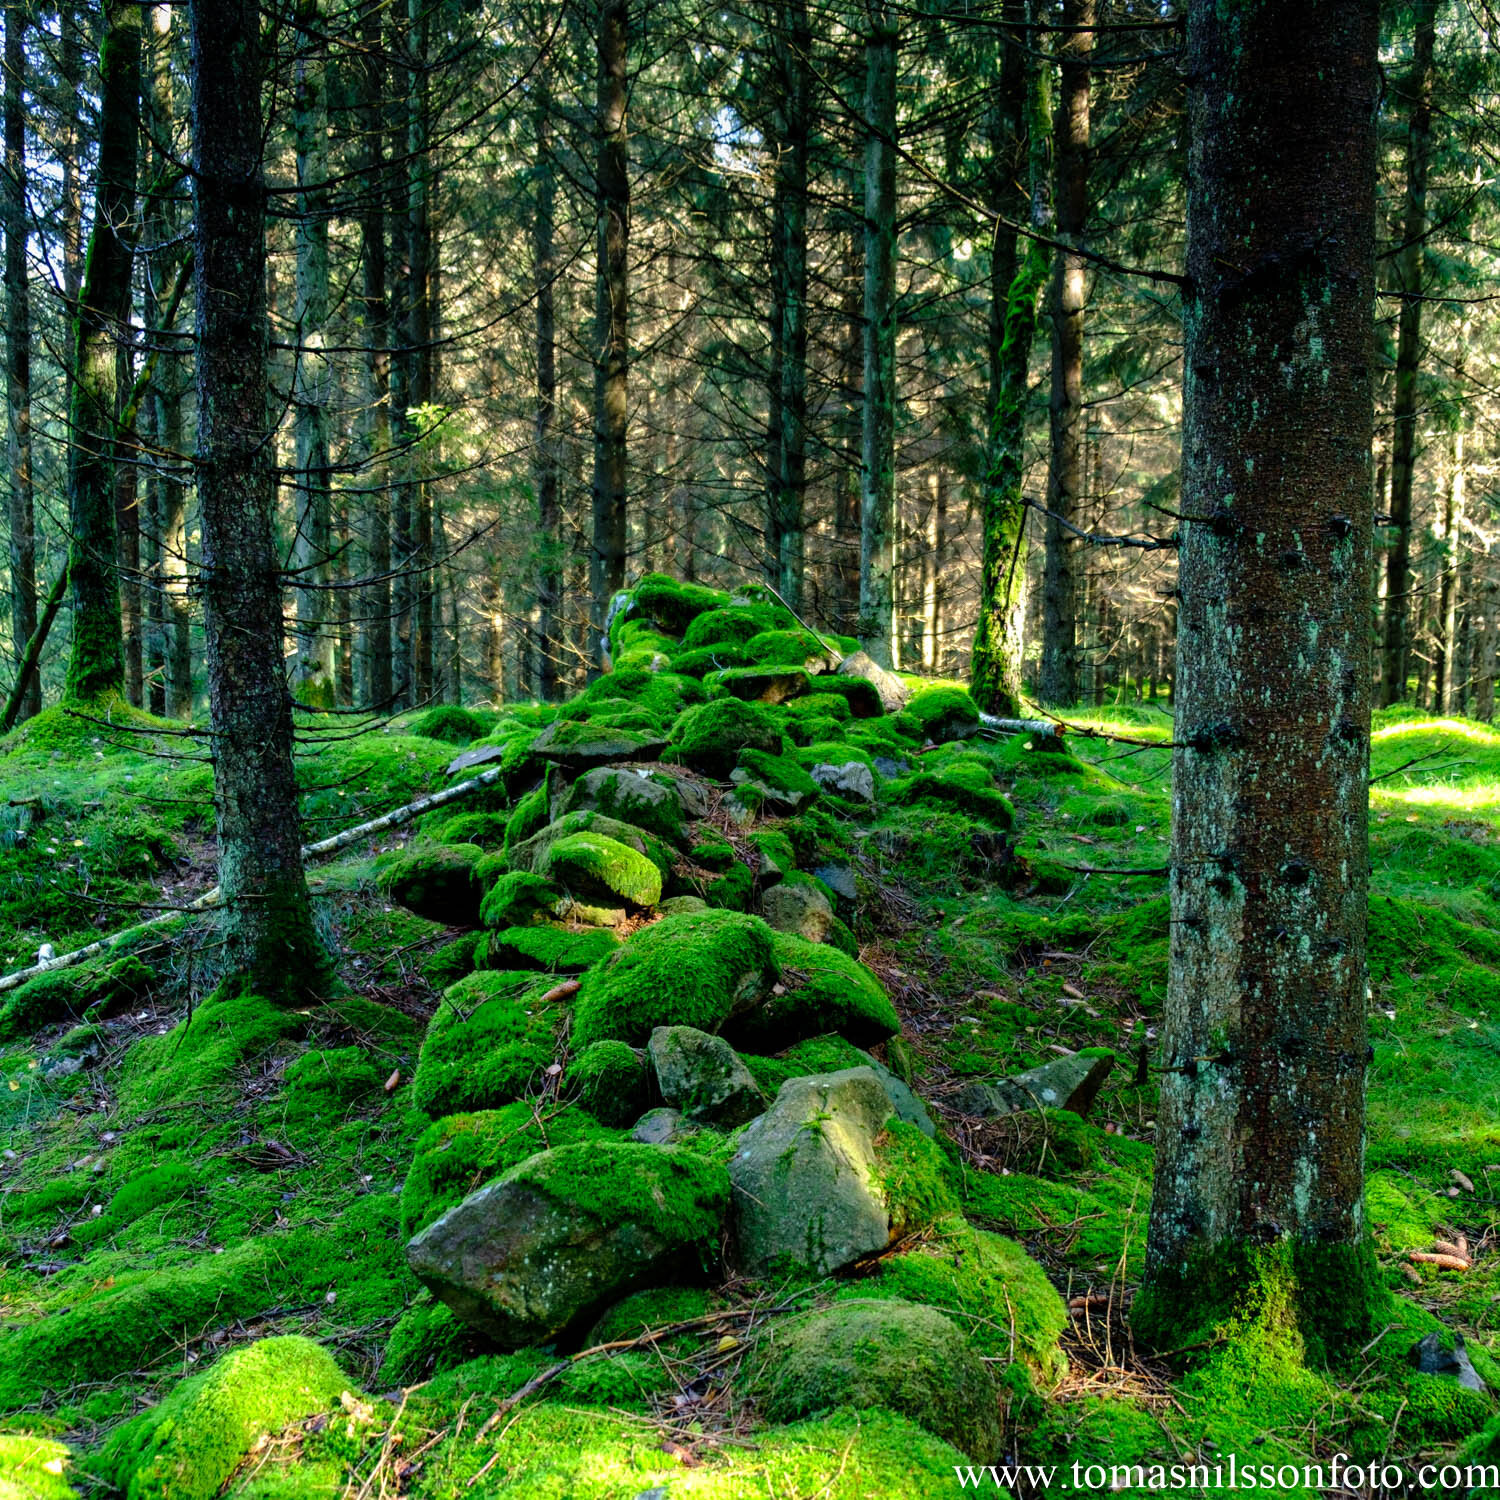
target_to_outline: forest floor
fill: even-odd
[[[310,872],[348,995],[322,1007],[185,1024],[215,975],[211,924],[188,917],[135,946],[135,955],[0,998],[0,1497],[115,1492],[121,1427],[249,1340],[303,1334],[335,1355],[346,1387],[314,1417],[301,1411],[207,1474],[155,1471],[128,1482],[131,1500],[150,1495],[251,1495],[643,1497],[939,1495],[954,1491],[954,1451],[878,1410],[768,1427],[735,1378],[757,1316],[787,1289],[732,1281],[680,1306],[699,1326],[579,1365],[512,1409],[505,1404],[547,1361],[422,1345],[425,1297],[404,1263],[400,1194],[427,1119],[408,1097],[423,1032],[464,935],[395,905],[374,878],[378,856],[426,837],[407,828]],[[1127,1319],[1149,1212],[1155,1082],[1135,1064],[1151,1057],[1165,992],[1169,751],[1071,734],[1060,757],[1023,738],[977,738],[930,753],[981,760],[1016,811],[1008,837],[957,805],[890,801],[827,823],[859,874],[858,951],[896,1001],[904,1041],[876,1051],[909,1075],[953,1139],[964,1217],[1025,1247],[1070,1306],[1061,1352],[1023,1371],[999,1353],[1006,1461],[1070,1465],[1326,1459],[1338,1452],[1405,1465],[1494,1445],[1493,1398],[1411,1370],[1407,1351],[1430,1329],[1458,1330],[1491,1392],[1500,1381],[1500,734],[1481,724],[1394,713],[1378,717],[1373,748],[1368,1216],[1391,1303],[1369,1345],[1309,1357],[1262,1324],[1222,1330],[1215,1347],[1153,1355],[1134,1347]],[[51,710],[0,745],[0,963],[21,968],[45,941],[61,952],[160,906],[180,906],[213,882],[209,770],[168,727],[116,708],[113,726]],[[409,732],[410,722],[356,733],[306,726],[300,760],[310,838],[348,827],[441,784],[455,744]],[[1097,1046],[1120,1059],[1085,1122],[1037,1132],[1024,1116],[977,1122],[944,1108],[959,1088]],[[1139,704],[1069,715],[1076,724],[1142,742],[1170,739],[1169,709]],[[199,1445],[234,1445],[234,1421],[221,1421]]]

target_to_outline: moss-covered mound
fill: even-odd
[[[585,974],[574,1015],[573,1044],[581,1049],[598,1040],[613,1039],[643,1046],[655,1026],[686,1025],[716,1033],[734,1012],[756,1005],[777,981],[778,969],[771,930],[757,918],[726,911],[704,911],[668,917],[640,930],[625,945]]]
[[[384,856],[377,865],[377,879],[380,889],[402,906],[430,920],[452,925],[471,926],[477,923],[480,893],[474,870],[484,852],[474,843],[425,847]]]
[[[662,873],[655,863],[628,845],[591,830],[568,835],[553,842],[539,863],[538,873],[558,885],[575,900],[609,907],[623,905],[641,908],[653,907],[662,895]]]
[[[719,699],[685,710],[673,725],[665,759],[686,764],[716,777],[727,778],[737,762],[740,752],[747,748],[778,755],[782,747],[781,720],[774,709],[730,697]]]
[[[824,1033],[836,1033],[863,1047],[894,1037],[900,1029],[899,1017],[883,985],[865,965],[829,944],[811,942],[792,933],[776,932],[771,937],[784,993],[770,996],[763,1005],[737,1015],[729,1029],[734,1041],[753,1051],[763,1052]]]

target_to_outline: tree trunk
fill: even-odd
[[[299,700],[323,708],[334,702],[329,633],[326,627],[328,570],[331,551],[331,505],[328,421],[331,375],[324,349],[329,297],[329,236],[324,200],[327,175],[328,89],[318,0],[299,0],[297,43],[292,109],[298,191],[295,233],[295,359],[292,397],[295,451],[295,547],[296,655],[293,682]]]
[[[275,478],[267,429],[267,316],[260,19],[254,0],[190,0],[198,434],[196,460],[202,520],[202,579],[226,967],[256,993],[277,1001],[317,994],[330,966],[315,932],[300,854],[300,815],[293,759],[292,700],[285,675],[280,577],[273,530]]]
[[[365,566],[371,582],[362,595],[362,649],[365,699],[374,712],[388,712],[393,702],[390,448],[390,354],[391,330],[387,292],[386,213],[388,185],[385,167],[383,102],[386,79],[379,0],[366,0],[359,19],[363,55],[359,83],[359,117],[363,151],[359,220],[362,306],[365,328],[364,401],[360,419],[361,450],[364,460]]]
[[[431,175],[427,74],[430,9],[425,0],[408,0],[408,46],[410,54],[407,106],[407,264],[403,302],[406,354],[410,362],[406,416],[408,443],[405,502],[409,518],[411,607],[409,633],[413,702],[427,702],[433,697],[436,653],[433,583],[433,525],[431,493],[423,474],[425,456],[414,443],[418,431],[416,413],[423,413],[433,400],[433,327],[431,297]]]
[[[627,0],[599,0],[598,31],[597,152],[595,187],[597,221],[594,416],[594,466],[592,488],[592,545],[590,561],[591,620],[594,654],[608,648],[602,637],[610,600],[625,584],[627,521],[628,274],[629,190],[626,129],[629,10]]]
[[[537,642],[539,698],[549,703],[558,697],[561,642],[562,545],[559,472],[554,435],[557,385],[556,366],[555,281],[558,271],[555,253],[555,183],[550,134],[551,99],[545,75],[539,79],[535,119],[536,153],[536,195],[533,225],[536,360],[537,370],[534,467],[537,503]]]
[[[1297,1320],[1302,1333],[1345,1351],[1368,1326],[1378,1283],[1363,1216],[1370,669],[1371,462],[1378,8],[1374,0],[1247,0],[1234,7],[1191,0],[1186,65],[1191,94],[1182,521],[1169,976],[1146,1281],[1131,1316],[1136,1333],[1180,1347],[1231,1311]]]
[[[832,621],[838,632],[848,634],[858,629],[859,591],[862,418],[863,408],[863,233],[852,226],[846,237],[846,251],[841,270],[842,288],[839,319],[841,324],[837,389],[841,415],[838,424],[840,456],[834,501],[834,589],[837,599]],[[853,218],[860,186],[850,185],[850,213]]]
[[[1083,257],[1060,251],[1054,257],[1050,302],[1052,356],[1049,413],[1050,438],[1043,588],[1043,636],[1038,691],[1041,702],[1063,706],[1076,700],[1080,690],[1077,653],[1077,538],[1063,522],[1074,521],[1085,484],[1083,373],[1086,277]],[[1087,229],[1089,161],[1091,64],[1095,0],[1064,0],[1061,83],[1054,133],[1054,193],[1057,233],[1064,243],[1081,246]]]
[[[133,323],[128,306],[126,320],[120,327],[115,349],[117,409],[115,427],[113,487],[120,576],[120,633],[125,672],[124,690],[127,701],[137,707],[143,706],[144,654],[141,575],[142,535],[139,504],[139,468],[138,407],[126,414],[136,374],[133,346]]]
[[[1436,692],[1438,711],[1448,714],[1462,711],[1465,684],[1461,654],[1458,649],[1458,623],[1461,597],[1460,580],[1461,534],[1464,526],[1466,509],[1465,434],[1461,425],[1452,434],[1452,465],[1444,508],[1444,551],[1438,622],[1441,644]]]
[[[120,582],[114,487],[118,363],[115,345],[130,316],[131,232],[135,219],[135,186],[141,78],[141,9],[129,0],[109,0],[104,11],[104,33],[99,45],[100,92],[98,184],[94,201],[94,222],[73,331],[73,398],[68,411],[68,522],[71,538],[68,554],[68,579],[73,608],[73,638],[65,694],[70,701],[82,702],[125,687],[125,657],[120,638]]]
[[[28,277],[24,90],[27,73],[25,50],[26,6],[17,3],[8,12],[5,21],[4,139],[5,162],[4,205],[6,324],[7,451],[10,473],[8,504],[12,656],[17,665],[37,625],[36,558],[32,470],[31,402],[31,327]],[[40,677],[32,673],[22,694],[18,717],[27,718],[41,710]]]
[[[774,75],[774,121],[776,159],[773,194],[771,342],[773,388],[770,403],[767,572],[771,582],[794,612],[802,609],[805,556],[806,425],[807,420],[808,168],[811,30],[806,0],[789,0],[772,11],[770,26]]]
[[[1024,443],[1030,357],[1048,259],[1046,248],[1032,240],[1022,250],[1017,233],[998,223],[993,239],[989,315],[989,442],[980,500],[982,554],[977,627],[971,660],[971,691],[982,710],[1001,716],[1017,714],[1021,700],[1024,645],[1026,562],[1025,554]],[[1017,34],[1005,34],[993,145],[991,192],[994,209],[1013,223],[1028,217],[1035,229],[1043,229],[1049,219],[1046,140],[1050,86],[1049,71],[1026,58]],[[1035,10],[1011,0],[1006,17],[1016,21]]]
[[[1409,108],[1406,195],[1401,248],[1395,260],[1396,290],[1404,295],[1399,305],[1391,452],[1390,524],[1394,534],[1386,559],[1386,598],[1378,702],[1385,707],[1405,697],[1410,645],[1410,624],[1412,501],[1417,432],[1417,379],[1421,356],[1422,292],[1424,277],[1427,224],[1427,186],[1432,146],[1431,122],[1437,0],[1416,0],[1413,62],[1406,88]]]
[[[894,454],[896,321],[895,290],[896,256],[896,86],[898,34],[894,15],[879,5],[871,10],[871,32],[866,41],[865,254],[863,351],[864,390],[862,444],[861,533],[858,635],[877,664],[891,668],[897,652],[894,598],[897,538],[896,534]]]

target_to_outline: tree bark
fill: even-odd
[[[1370,667],[1371,464],[1378,7],[1374,0],[1247,0],[1233,7],[1191,0],[1186,65],[1191,94],[1181,556],[1169,977],[1146,1284],[1131,1314],[1136,1334],[1181,1346],[1230,1311],[1296,1319],[1302,1333],[1347,1350],[1369,1323],[1378,1281],[1363,1216]]]
[[[894,15],[879,5],[871,11],[871,31],[866,41],[865,252],[863,356],[864,391],[862,441],[861,537],[858,634],[874,661],[889,669],[898,653],[894,600],[897,538],[896,533],[894,464],[896,316],[895,295],[896,251],[896,85],[898,33]]]
[[[329,242],[324,189],[328,174],[328,88],[318,0],[299,0],[297,49],[292,107],[298,192],[295,234],[295,360],[292,398],[295,451],[295,539],[294,550],[297,652],[293,680],[299,700],[323,708],[333,703],[334,691],[329,634],[326,623],[331,532],[331,492],[328,423],[331,375],[324,349],[329,297]]]
[[[549,62],[542,61],[535,114],[536,166],[536,194],[533,221],[533,265],[535,285],[536,395],[534,465],[538,530],[536,557],[538,688],[540,698],[548,703],[558,697],[561,638],[562,550],[559,471],[554,432],[557,385],[556,367],[555,282],[558,272],[555,251],[555,181],[550,132],[551,99],[545,72]]]
[[[770,31],[774,76],[774,150],[771,341],[772,345],[768,480],[767,575],[793,611],[802,609],[805,557],[806,426],[807,420],[808,158],[811,99],[811,29],[806,0],[790,0],[772,8]]]
[[[198,429],[196,463],[202,519],[202,582],[226,967],[255,992],[277,1001],[317,995],[330,967],[314,928],[300,852],[300,817],[293,757],[292,700],[285,675],[280,577],[273,530],[275,478],[268,434],[266,261],[259,11],[253,0],[190,0]]]
[[[1460,424],[1452,434],[1451,469],[1444,507],[1444,543],[1443,570],[1438,607],[1440,642],[1435,684],[1436,708],[1445,715],[1462,711],[1465,685],[1458,626],[1462,594],[1460,579],[1461,533],[1464,527],[1466,508],[1465,432]]]
[[[1422,293],[1427,229],[1427,188],[1432,146],[1432,104],[1437,0],[1416,0],[1413,62],[1407,85],[1409,109],[1407,172],[1402,243],[1395,262],[1397,290],[1405,294],[1399,305],[1391,452],[1390,525],[1394,534],[1386,559],[1386,600],[1378,702],[1386,707],[1405,696],[1408,665],[1411,574],[1412,495],[1417,442],[1417,380],[1421,357]]]
[[[406,151],[407,201],[406,205],[407,283],[403,300],[406,347],[411,366],[407,414],[408,441],[415,439],[418,430],[413,413],[425,413],[434,397],[431,206],[432,165],[429,132],[428,48],[431,10],[428,0],[407,0],[409,54]],[[428,702],[434,697],[436,650],[433,567],[433,517],[431,493],[424,474],[425,456],[415,445],[407,453],[407,483],[410,520],[412,612],[409,634],[414,702]]]
[[[69,576],[74,628],[64,696],[71,701],[86,701],[124,687],[114,486],[117,386],[116,342],[127,325],[130,307],[138,141],[142,10],[130,0],[108,0],[100,51],[101,104],[95,216],[73,330],[73,389],[69,409],[68,502],[70,531]]]
[[[604,625],[611,597],[624,586],[627,536],[628,290],[629,185],[627,151],[627,75],[629,12],[627,0],[599,0],[598,28],[597,151],[595,178],[597,229],[594,414],[594,464],[592,488],[592,546],[590,560],[591,624],[595,654],[606,649]]]
[[[1015,715],[1021,701],[1024,648],[1026,561],[1025,555],[1024,452],[1030,358],[1048,260],[1046,248],[1033,240],[1022,247],[1017,233],[1000,223],[994,233],[990,278],[988,443],[981,492],[981,568],[977,625],[971,660],[971,692],[983,711]],[[1005,34],[994,131],[991,190],[995,210],[1014,224],[1027,217],[1036,229],[1044,229],[1050,216],[1047,186],[1047,131],[1050,85],[1049,71],[1026,58],[1018,33]],[[1035,10],[1011,0],[1006,18],[1018,22]]]
[[[31,325],[28,277],[24,90],[27,71],[25,52],[26,7],[18,3],[9,10],[5,22],[4,138],[5,165],[4,200],[6,334],[7,452],[10,474],[8,501],[12,655],[17,667],[37,626],[36,547],[32,469],[31,400]],[[41,709],[40,681],[36,673],[28,673],[18,710],[19,717],[28,718]]]
[[[1074,522],[1085,484],[1083,381],[1086,282],[1084,258],[1061,250],[1054,257],[1050,302],[1052,357],[1049,414],[1050,440],[1046,523],[1044,529],[1043,634],[1038,694],[1044,704],[1064,705],[1074,702],[1079,694],[1077,647],[1077,538],[1064,522]],[[1090,127],[1091,61],[1095,0],[1064,0],[1060,92],[1054,130],[1054,194],[1057,235],[1067,245],[1081,245],[1087,231]]]

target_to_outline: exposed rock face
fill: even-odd
[[[411,1270],[458,1315],[506,1348],[551,1341],[581,1327],[608,1302],[641,1285],[671,1279],[690,1265],[716,1234],[728,1199],[723,1169],[687,1151],[636,1144],[592,1143],[539,1153],[465,1199],[414,1238],[406,1248]]]
[[[889,1097],[872,1069],[861,1067],[830,1074],[794,1078],[783,1085],[771,1109],[748,1127],[730,1167],[739,1261],[753,1275],[791,1264],[824,1275],[887,1246],[891,1224],[880,1185],[875,1141],[893,1111]]]
[[[760,1391],[765,1415],[774,1422],[790,1422],[840,1407],[885,1407],[908,1417],[980,1463],[992,1461],[999,1451],[1001,1434],[994,1379],[961,1328],[937,1310],[901,1300],[847,1300],[824,1310],[800,1316],[775,1333],[763,1351],[753,1378]]]
[[[1055,1059],[1023,1073],[989,1083],[973,1083],[952,1098],[951,1104],[962,1113],[983,1118],[991,1118],[1041,1108],[1068,1110],[1080,1116],[1085,1114],[1113,1066],[1113,1056],[1080,1054]]]
[[[876,794],[874,775],[870,767],[860,762],[850,762],[840,765],[825,763],[814,765],[810,772],[812,779],[824,790],[840,796],[867,803],[874,803]]]
[[[777,931],[794,934],[810,941],[820,943],[825,942],[833,925],[834,911],[826,895],[813,880],[805,876],[790,876],[763,893],[762,912],[769,925]]]
[[[766,1100],[748,1069],[730,1045],[722,1039],[688,1026],[654,1028],[648,1043],[648,1052],[656,1077],[659,1094],[668,1106],[680,1111],[686,1121],[730,1129],[745,1123],[765,1111]]]
[[[866,679],[873,685],[879,697],[882,710],[886,713],[896,713],[904,709],[910,697],[910,691],[897,675],[880,666],[867,652],[859,651],[844,659],[838,669],[840,674]]]

